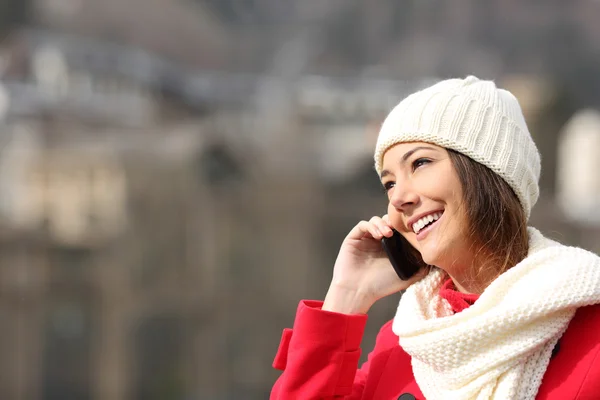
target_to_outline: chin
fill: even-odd
[[[423,257],[423,255],[421,255],[424,262],[428,265],[434,266],[438,266],[439,262],[438,262],[437,258],[433,257]]]
[[[428,265],[430,265],[440,267],[440,265],[443,265],[443,261],[440,252],[438,251],[431,252],[427,251],[420,251],[421,256],[424,262]]]

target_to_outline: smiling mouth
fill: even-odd
[[[421,218],[416,222],[412,226],[414,233],[418,235],[422,231],[436,223],[443,214],[443,211],[439,211],[427,215]]]

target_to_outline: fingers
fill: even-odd
[[[393,233],[391,226],[385,219],[387,215],[382,218],[381,218],[377,216],[372,217],[370,221],[369,222],[374,225],[381,234],[386,237],[390,237],[394,234]]]
[[[387,216],[382,217],[374,216],[368,221],[360,221],[351,232],[350,235],[358,239],[362,237],[369,236],[379,240],[385,237],[391,237],[393,233],[391,226],[388,221],[384,220]]]

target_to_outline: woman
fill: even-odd
[[[271,399],[545,399],[600,399],[600,293],[600,257],[579,248],[566,247],[543,237],[539,231],[526,227],[530,212],[538,197],[540,157],[530,135],[517,100],[510,92],[497,88],[493,82],[470,78],[445,80],[408,97],[393,109],[382,125],[375,151],[375,166],[389,199],[388,214],[358,223],[343,241],[324,302],[302,301],[299,305],[293,330],[286,329],[273,366],[284,371],[272,390]],[[394,319],[383,326],[367,362],[357,370],[362,336],[369,309],[377,299],[404,290]],[[398,278],[381,248],[380,239],[392,236],[392,228],[398,231],[412,247],[413,257],[404,261],[419,264],[420,272],[405,282]]]

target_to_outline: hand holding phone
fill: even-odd
[[[334,265],[332,280],[323,305],[323,310],[349,314],[366,313],[377,300],[392,294],[404,290],[421,277],[418,272],[420,263],[411,261],[415,259],[412,248],[400,234],[394,231],[386,215],[382,217],[374,216],[368,221],[361,221],[353,227],[343,241]],[[384,243],[387,253],[382,250],[382,238],[391,237]],[[390,261],[394,267],[390,269]],[[416,270],[412,270],[413,266],[417,266]],[[394,239],[390,238],[395,235]]]

